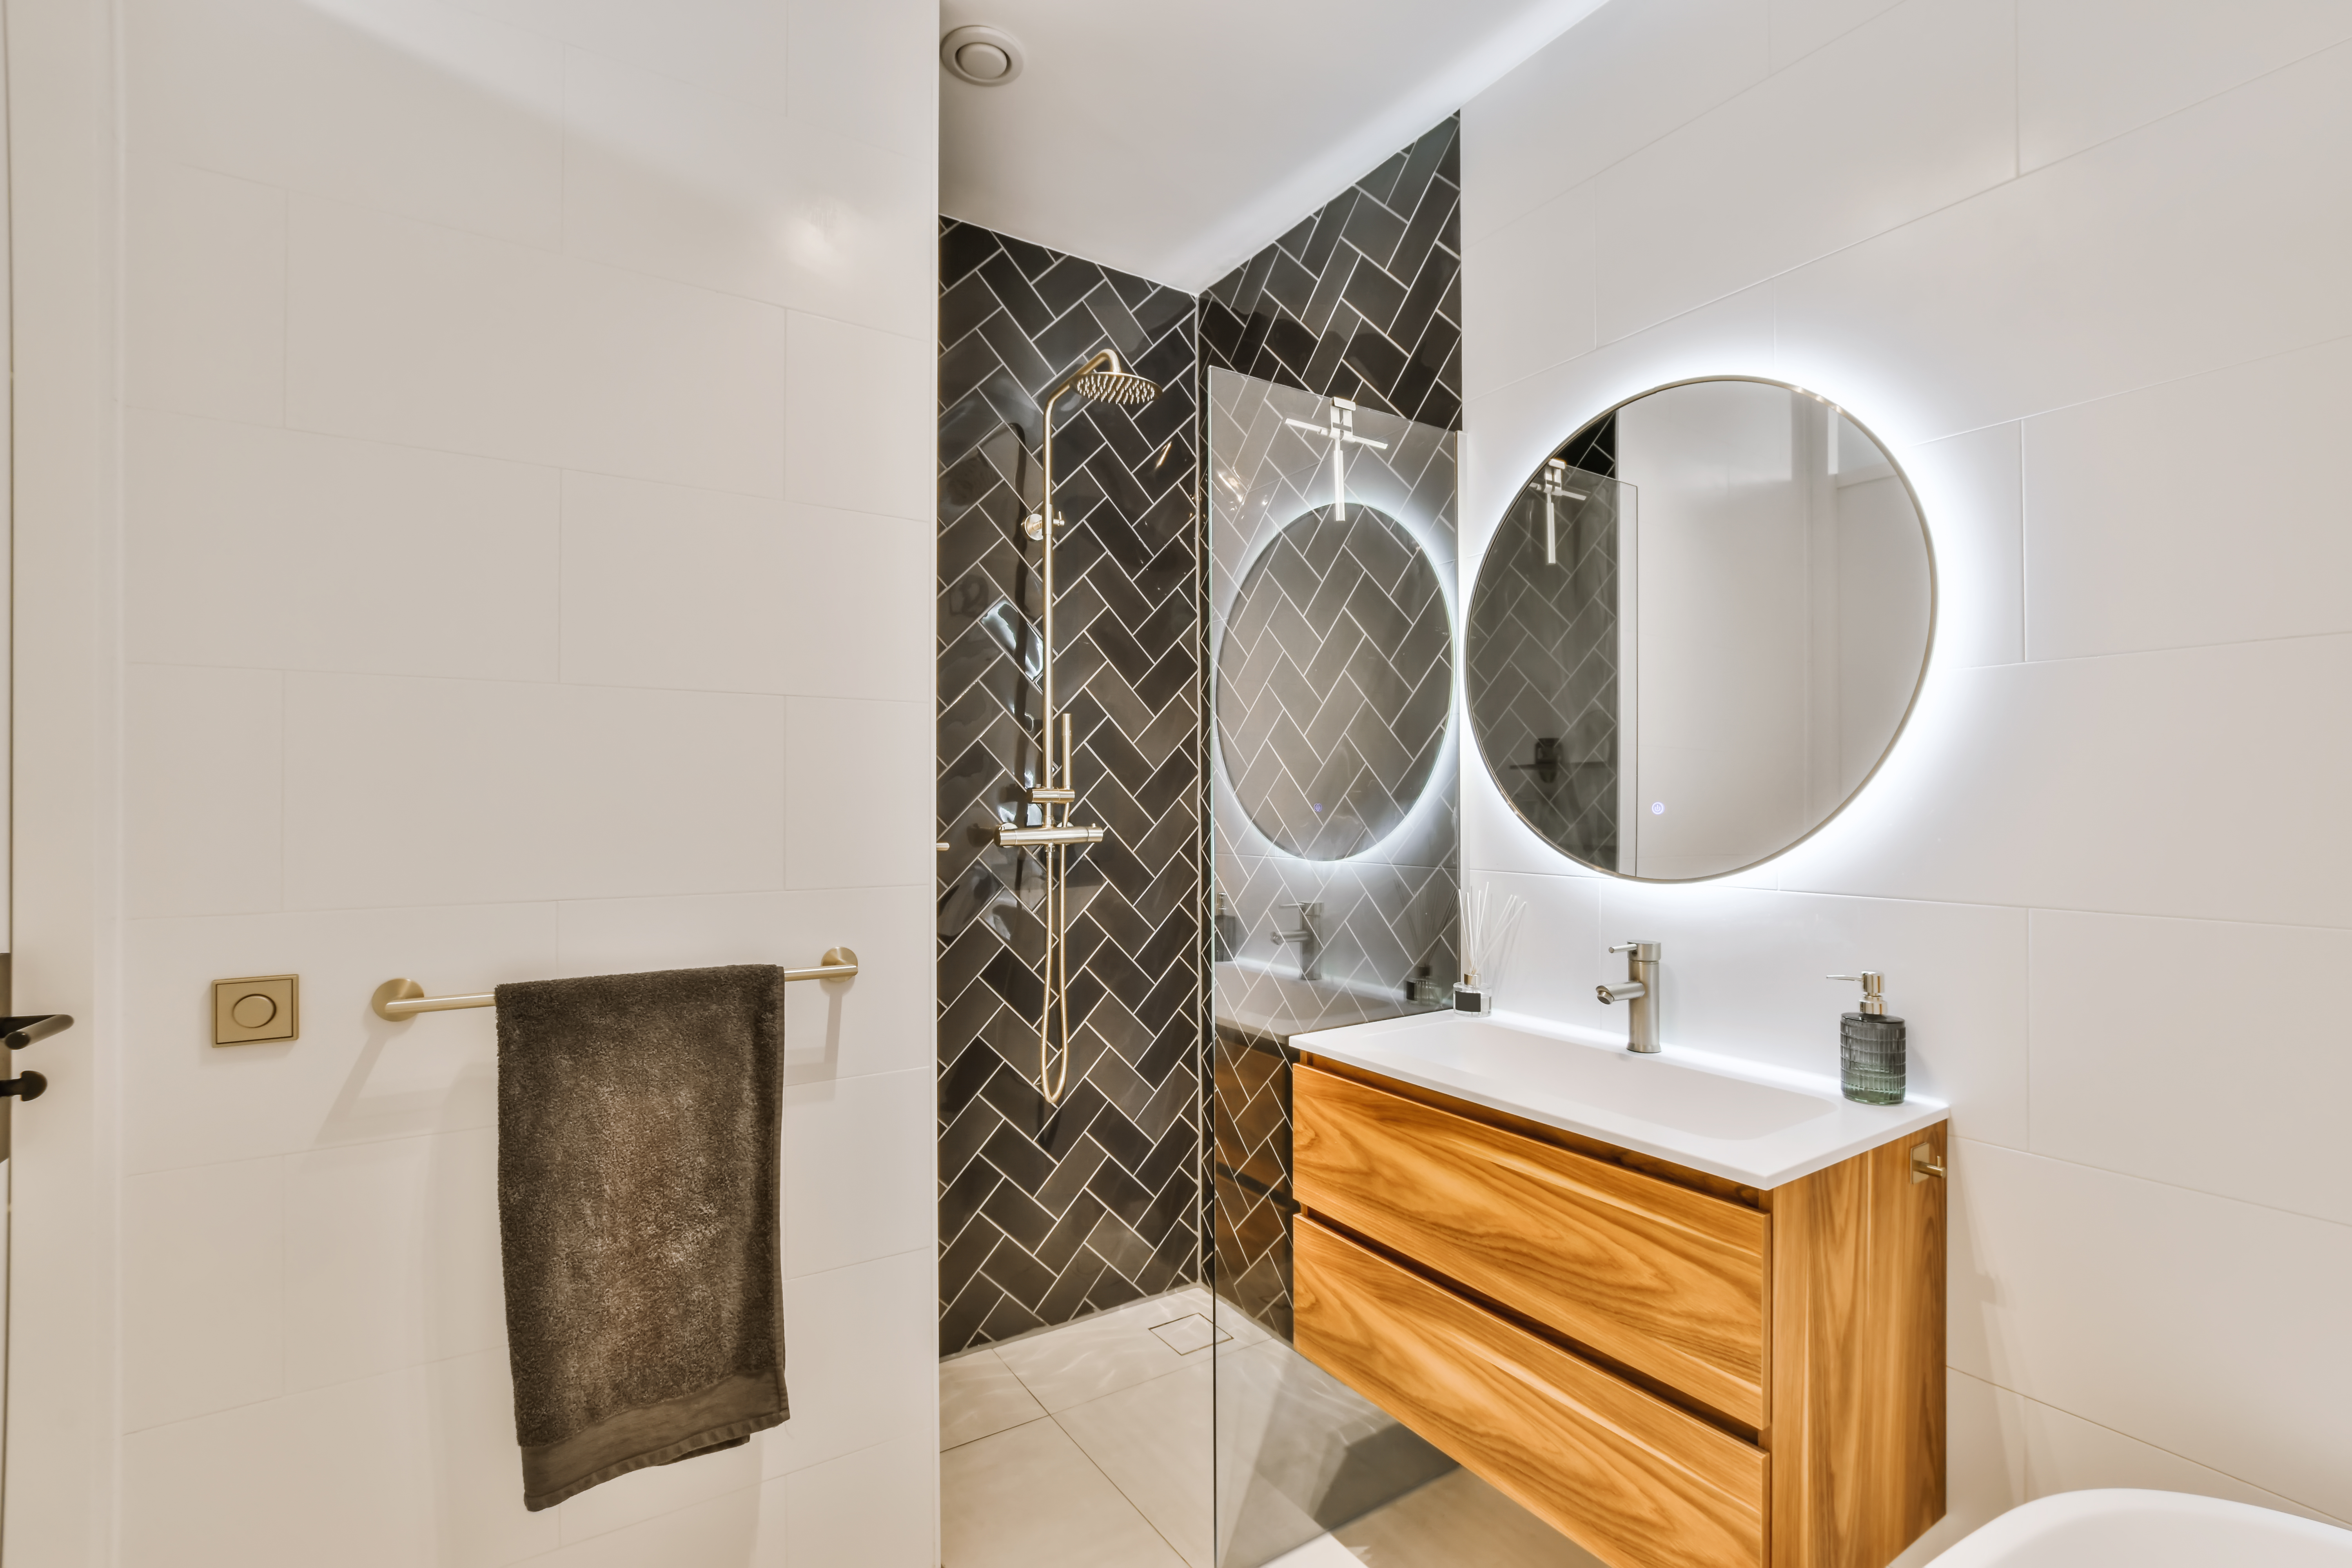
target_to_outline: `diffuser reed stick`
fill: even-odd
[[[1505,976],[1527,906],[1526,900],[1515,894],[1496,894],[1491,883],[1463,893],[1461,917],[1464,987],[1488,996]]]

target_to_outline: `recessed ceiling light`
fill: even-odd
[[[1020,76],[1024,62],[1023,47],[1017,39],[1001,28],[986,26],[962,26],[950,30],[942,37],[940,54],[943,66],[959,79],[979,86],[1002,86]]]

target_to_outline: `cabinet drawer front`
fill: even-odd
[[[1760,1451],[1302,1216],[1295,1230],[1295,1345],[1302,1352],[1516,1500],[1617,1568],[1759,1568],[1763,1560],[1767,1457]]]
[[[1765,1370],[1769,1215],[1302,1065],[1295,1075],[1295,1194],[1301,1205],[1735,1420],[1760,1430],[1768,1425]]]

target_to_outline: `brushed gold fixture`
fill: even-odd
[[[1948,1172],[1946,1164],[1936,1161],[1934,1146],[1927,1142],[1914,1145],[1911,1153],[1912,1183],[1916,1184],[1925,1181],[1931,1175],[1940,1178],[1948,1177]]]
[[[213,987],[215,1046],[226,1046],[292,1040],[299,1037],[299,976],[294,973],[215,981]]]
[[[378,987],[371,998],[372,1010],[380,1017],[401,1022],[425,1012],[488,1007],[496,1005],[495,993],[488,993],[434,997],[425,995],[418,983],[409,978],[390,979]],[[851,978],[859,973],[859,962],[854,951],[843,946],[826,950],[818,966],[783,970],[782,978],[788,982]]]
[[[1001,847],[1040,849],[1044,899],[1040,913],[1045,934],[1043,973],[1045,994],[1039,1016],[1040,1089],[1049,1103],[1057,1103],[1066,1085],[1069,1063],[1066,932],[1066,852],[1071,847],[1103,842],[1103,827],[1074,826],[1068,819],[1077,797],[1072,771],[1074,743],[1070,715],[1062,714],[1058,784],[1054,745],[1054,631],[1055,531],[1066,524],[1055,509],[1054,411],[1066,394],[1132,408],[1160,396],[1160,385],[1126,368],[1116,351],[1106,347],[1082,363],[1042,398],[1042,490],[1039,510],[1024,520],[1024,532],[1042,545],[1042,659],[1039,782],[1026,791],[1026,803],[1039,811],[1037,826],[999,825],[996,840]]]

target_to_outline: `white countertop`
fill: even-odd
[[[1488,1018],[1437,1012],[1291,1036],[1291,1047],[1367,1071],[1758,1187],[1773,1188],[1948,1119],[1946,1103],[1916,1098],[1895,1106],[1860,1105],[1843,1099],[1834,1079],[1669,1046],[1654,1056],[1630,1053],[1621,1037],[1503,1013]]]

